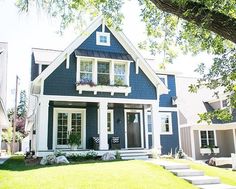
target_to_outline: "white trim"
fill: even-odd
[[[38,74],[41,74],[42,70],[42,64],[39,64],[38,67]]]
[[[114,134],[114,115],[113,111],[114,113],[113,109],[109,109],[107,110],[107,114],[110,113],[111,115],[111,131],[107,131],[108,134]],[[97,112],[98,116],[98,122],[97,133],[100,134],[99,129],[100,131],[100,123],[99,125],[100,121],[99,114],[99,108]]]
[[[76,90],[79,91],[79,94],[82,94],[83,91],[89,91],[94,92],[94,96],[95,94],[96,96],[97,92],[106,92],[111,93],[112,97],[115,93],[124,93],[127,97],[130,92],[131,94],[131,87],[119,86],[108,86],[102,85],[92,86],[85,84],[86,85],[82,84],[84,85],[78,85],[76,86]]]
[[[66,69],[69,69],[70,61],[70,54],[67,53],[66,56]]]
[[[122,32],[118,32],[114,29],[110,28],[110,30],[112,33],[117,39],[121,44],[133,58],[135,60],[140,59],[140,63],[139,65],[146,75],[150,80],[156,87],[160,84],[160,89],[159,94],[168,94],[168,90],[167,88],[152,69],[138,51],[132,44],[128,39]],[[33,81],[33,85],[36,85],[41,79],[45,79],[61,64],[62,64],[65,59],[65,54],[70,54],[88,38],[99,26],[102,22],[102,17],[100,16],[89,26],[85,32],[84,32],[63,51],[46,69]]]
[[[105,46],[110,46],[110,33],[104,32],[98,32],[97,30],[96,35],[96,45]],[[106,37],[107,41],[105,42],[101,42],[100,39],[101,36]]]
[[[201,144],[201,131],[206,131],[206,133],[207,145],[209,145],[209,142],[208,131],[213,131],[214,135],[214,140],[215,146],[217,146],[216,131],[212,129],[206,130],[202,129],[198,131],[199,139],[199,143],[200,149],[202,147]]]
[[[148,109],[146,105],[144,108],[144,119],[145,133],[145,137],[146,141],[145,139],[146,147],[148,150],[149,148],[149,139],[148,124],[148,115],[150,114],[151,116],[151,112],[148,112],[149,107]]]
[[[173,112],[178,111],[178,108],[176,107],[159,107],[159,112]]]
[[[153,116],[152,115],[150,111],[147,111],[147,117],[149,116]],[[152,135],[152,131],[150,132],[148,131],[148,127],[147,127],[147,131],[148,135]],[[147,119],[147,124],[148,126],[148,117]],[[151,124],[152,124],[152,123],[151,122]]]
[[[160,116],[162,119],[162,116],[166,116],[167,115],[169,119],[169,132],[162,132],[162,128],[161,131],[161,135],[172,135],[173,134],[173,130],[172,125],[173,124],[172,121],[172,113],[170,112],[160,112]],[[159,126],[162,127],[162,125]]]
[[[164,82],[163,82],[166,86],[167,88],[168,86],[168,79],[167,75],[163,75],[159,74],[158,75],[159,78],[163,78],[164,80]]]
[[[180,124],[180,120],[179,111],[177,111],[177,122],[178,126],[177,124],[178,128],[178,136],[179,138],[178,137],[179,143],[179,148],[182,149],[181,138]]]
[[[143,136],[144,138],[143,127],[143,110],[137,110],[129,109],[125,109],[124,111],[125,117],[124,115],[125,119],[125,125],[124,123],[125,127],[125,148],[128,149],[128,143],[127,128],[127,113],[139,113],[140,115],[140,126],[141,142],[141,147],[136,147],[139,148],[144,148],[144,140]]]
[[[101,97],[97,98],[84,96],[69,96],[51,95],[45,95],[42,97],[48,100],[61,101],[67,101],[71,102],[75,101],[80,102],[93,102],[97,103],[107,101],[105,102],[112,103],[116,103],[121,104],[125,103],[132,104],[146,104],[148,105],[158,103],[158,101],[156,100],[152,100],[136,99],[118,98],[107,98]]]
[[[235,149],[234,153],[236,153],[236,133],[235,129],[231,129],[233,130],[233,134],[234,146],[234,151]]]
[[[70,146],[66,145],[61,146],[57,145],[57,117],[58,113],[69,113],[71,115],[73,113],[81,113],[81,147],[82,149],[86,149],[86,109],[78,108],[54,108],[53,113],[53,132],[54,130],[53,137],[53,149],[60,148],[70,148],[68,147]],[[71,123],[71,119],[69,115],[68,120],[68,128],[70,131]]]
[[[79,58],[84,59],[91,59],[89,60],[94,59],[94,60],[97,59],[97,61],[101,61],[110,62],[113,60],[116,62],[132,63],[134,62],[130,60],[116,59],[106,58],[94,57],[86,56],[76,55],[77,59],[79,56]]]
[[[135,66],[136,74],[140,73],[139,72],[139,59],[137,59],[135,63]]]
[[[99,115],[100,119],[99,117],[100,124],[99,122],[100,127],[99,142],[99,150],[108,150],[109,148],[108,141],[107,124],[107,117],[108,103],[105,101],[99,103]]]
[[[194,132],[191,127],[190,129],[190,134],[191,146],[192,158],[195,159],[196,159],[195,146]]]

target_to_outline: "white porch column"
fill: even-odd
[[[48,136],[48,114],[49,100],[47,98],[41,97],[40,101],[39,110],[38,123],[36,132],[37,140],[37,151],[48,150],[47,142]]]
[[[100,138],[99,149],[102,150],[106,150],[110,149],[108,147],[108,142],[107,125],[107,115],[108,103],[106,102],[100,102],[99,105],[99,116],[98,114],[99,118],[99,140]]]
[[[234,145],[234,151],[235,149],[234,153],[236,154],[236,132],[234,127],[233,131],[233,135]]]
[[[160,155],[161,153],[161,143],[160,139],[161,127],[161,121],[159,111],[159,107],[158,103],[155,103],[151,105],[152,121],[152,148],[157,151],[157,154]]]

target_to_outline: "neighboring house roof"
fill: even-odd
[[[35,85],[39,85],[39,84],[41,80],[45,80],[57,67],[73,52],[74,52],[76,48],[82,44],[103,22],[103,18],[102,17],[98,17],[85,31],[78,37],[62,52],[56,58],[44,71],[33,80],[33,86]],[[168,93],[168,89],[155,73],[138,51],[127,38],[122,32],[109,28],[112,33],[126,50],[132,57],[132,58],[136,63],[138,67],[140,67],[154,85],[159,87],[160,89],[160,94],[167,93]]]
[[[61,50],[48,49],[36,48],[32,48],[32,51],[34,55],[36,65],[37,64],[41,64],[48,65],[54,61],[57,56],[59,56],[61,52],[64,52]]]
[[[176,78],[177,98],[179,113],[180,121],[180,125],[191,125],[196,124],[199,119],[198,113],[202,113],[207,112],[207,109],[204,102],[206,102],[208,99],[213,98],[214,93],[212,90],[204,88],[205,89],[201,89],[196,93],[190,93],[189,91],[189,87],[191,84],[195,84],[197,82],[197,78],[185,77],[181,76],[177,76]]]

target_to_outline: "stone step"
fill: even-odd
[[[236,189],[236,186],[229,185],[223,184],[207,184],[205,185],[196,185],[201,189]]]
[[[121,157],[121,159],[126,160],[147,160],[148,158],[148,156],[146,155],[142,155],[144,156],[125,156]]]
[[[136,150],[119,150],[120,155],[121,154],[132,153],[147,153],[148,151],[149,150],[138,149]]]
[[[194,176],[203,176],[204,174],[204,172],[202,171],[190,169],[180,169],[176,170],[170,170],[172,173],[179,177]]]
[[[120,155],[121,157],[128,156],[141,156],[145,155],[145,156],[148,154],[144,153],[125,153],[127,154],[121,153]]]
[[[191,176],[187,177],[179,177],[182,178],[191,183],[195,185],[199,185],[212,184],[220,184],[220,179],[218,177],[202,176]]]
[[[169,170],[175,170],[184,169],[188,169],[191,167],[189,165],[185,164],[162,164],[164,165],[160,165],[162,166],[166,169]]]

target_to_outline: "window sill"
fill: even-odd
[[[200,148],[200,152],[202,155],[207,154],[211,154],[212,153],[211,148]],[[212,148],[214,154],[216,154],[220,153],[219,148]]]
[[[76,86],[76,90],[79,91],[79,94],[82,94],[83,91],[89,91],[94,92],[94,96],[95,94],[96,96],[97,92],[106,92],[111,93],[112,97],[115,93],[124,93],[127,97],[130,92],[131,94],[131,87],[125,86],[102,86],[104,85],[91,86],[86,84],[84,85],[78,85]]]
[[[163,135],[173,135],[173,133],[171,132],[163,132],[159,134]]]

